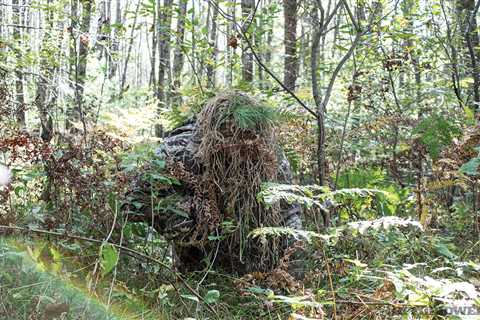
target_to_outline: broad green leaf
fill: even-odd
[[[102,275],[104,276],[111,272],[116,265],[117,265],[119,257],[118,253],[116,249],[113,245],[106,243],[101,246],[100,255],[101,261]]]

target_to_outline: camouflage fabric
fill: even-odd
[[[157,156],[163,159],[169,159],[175,162],[183,163],[184,167],[197,176],[202,173],[202,166],[199,159],[194,158],[201,139],[198,135],[196,123],[192,120],[168,133],[163,143],[157,151]],[[302,229],[301,212],[301,207],[298,205],[290,205],[283,202],[281,205],[283,221],[283,226],[298,229]],[[287,184],[292,182],[292,173],[289,162],[282,150],[277,147],[277,157],[278,161],[277,176],[277,182]]]

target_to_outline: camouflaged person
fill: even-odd
[[[182,125],[167,133],[163,143],[156,151],[156,156],[162,159],[168,159],[173,162],[181,163],[195,174],[200,175],[202,171],[202,167],[199,159],[195,157],[201,139],[196,132],[196,119],[191,119]],[[291,205],[286,204],[282,204],[282,225],[294,229],[302,229],[301,211],[301,206],[295,204]],[[290,164],[281,148],[277,146],[278,168],[276,182],[288,184],[292,183],[293,178]]]
[[[217,95],[207,103],[197,117],[170,131],[157,151],[155,156],[165,161],[169,174],[181,183],[162,191],[163,203],[156,206],[159,210],[155,217],[155,227],[159,233],[172,241],[178,266],[185,270],[199,269],[202,259],[215,252],[215,263],[224,268],[242,272],[254,270],[267,270],[273,268],[291,241],[287,239],[278,239],[271,243],[259,243],[248,238],[251,230],[263,227],[288,227],[296,229],[302,229],[300,206],[282,203],[272,208],[265,208],[256,198],[263,182],[292,183],[292,174],[289,163],[276,140],[273,121],[269,118],[271,110],[264,106],[256,100],[238,91],[232,91]],[[165,199],[170,199],[168,206],[175,206],[174,210],[161,210],[165,205]]]

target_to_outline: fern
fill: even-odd
[[[301,155],[292,148],[287,146],[283,148],[284,153],[287,159],[288,160],[293,173],[295,174],[298,173],[302,160]]]
[[[388,192],[376,189],[358,188],[342,189],[331,191],[328,187],[313,185],[304,186],[270,183],[265,183],[257,197],[259,201],[269,206],[271,206],[281,201],[285,201],[290,204],[298,204],[308,208],[317,207],[323,209],[323,203],[327,200],[338,201],[342,202],[346,199],[369,198],[375,197],[377,195],[383,195],[388,199],[392,197]]]
[[[314,239],[328,240],[332,236],[328,235],[323,235],[312,231],[300,230],[291,228],[281,227],[264,227],[260,228],[256,228],[249,233],[249,237],[253,239],[257,238],[261,239],[283,237],[290,237],[296,240],[304,240],[308,242]]]
[[[420,123],[414,131],[414,133],[419,135],[422,143],[427,149],[429,154],[435,161],[439,156],[443,148],[451,143],[453,139],[461,134],[461,131],[456,124],[443,118],[442,116],[434,115],[421,121]]]
[[[384,217],[378,219],[352,222],[348,223],[343,226],[330,229],[328,234],[321,234],[317,232],[280,227],[268,227],[256,228],[249,233],[249,237],[253,239],[258,239],[265,240],[269,238],[288,237],[297,240],[303,240],[307,242],[311,242],[314,240],[318,240],[327,242],[330,240],[335,240],[348,234],[357,235],[364,235],[371,231],[387,231],[392,229],[411,228],[415,229],[419,231],[423,231],[422,225],[417,221],[402,218],[394,216]]]

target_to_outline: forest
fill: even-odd
[[[0,0],[0,319],[187,319],[289,319],[480,319],[480,28],[478,24],[480,0]]]

